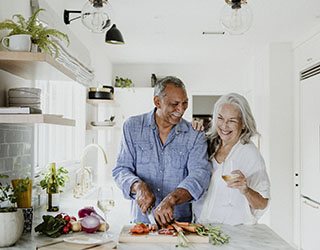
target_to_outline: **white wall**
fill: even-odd
[[[289,43],[275,43],[263,49],[257,56],[255,63],[255,71],[254,106],[258,125],[261,135],[261,151],[264,156],[269,173],[271,184],[271,201],[269,211],[271,228],[288,242],[293,242],[293,185],[293,120],[293,114],[294,108],[293,103],[293,86],[293,62],[292,45]]]

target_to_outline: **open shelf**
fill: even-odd
[[[103,104],[112,106],[116,106],[116,104],[115,100],[101,99],[87,99],[87,103],[91,104],[92,105],[98,105]]]
[[[86,128],[88,130],[113,130],[117,129],[118,131],[120,128],[121,127],[113,126],[97,126],[87,125]]]
[[[0,69],[25,79],[30,80],[71,80],[77,81],[76,76],[73,72],[66,68],[61,64],[54,60],[54,58],[49,55],[45,53],[35,52],[37,53],[29,52],[20,52],[4,51],[0,51]]]
[[[41,123],[52,124],[68,126],[75,126],[75,120],[71,119],[65,118],[59,115],[41,114],[1,114],[0,117],[0,123],[30,123],[28,124]]]

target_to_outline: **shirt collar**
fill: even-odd
[[[181,132],[187,132],[189,129],[189,127],[186,120],[182,119],[181,119],[179,123],[175,126],[174,125],[175,134],[179,134]],[[147,123],[146,125],[151,127],[153,129],[157,129],[157,125],[155,121],[155,116],[156,108],[154,108],[148,115]]]

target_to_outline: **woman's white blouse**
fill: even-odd
[[[250,188],[259,193],[265,198],[270,198],[270,184],[264,161],[260,153],[256,147],[252,142],[244,145],[239,142],[234,145],[224,162],[220,164],[215,160],[213,160],[213,172],[210,184],[208,190],[201,199],[193,203],[194,221],[200,223],[221,223],[233,225],[242,224],[255,224],[265,211],[266,209],[262,210],[252,209],[249,204],[245,196],[237,189],[227,187],[226,183],[222,178],[222,176],[224,169],[230,171],[239,169],[243,173],[247,180],[247,184]]]

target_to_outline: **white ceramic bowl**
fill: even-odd
[[[8,94],[9,97],[31,97],[40,98],[41,93],[41,89],[37,88],[28,88],[24,87],[22,88],[13,88],[9,89]]]
[[[40,98],[28,97],[9,97],[9,105],[10,103],[17,104],[40,104],[41,102]]]

